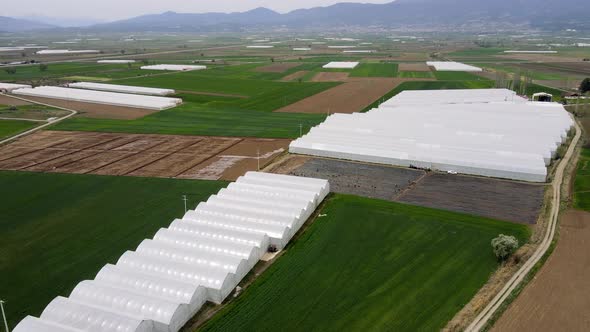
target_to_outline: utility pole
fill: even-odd
[[[302,131],[303,125],[301,124],[299,125],[300,129],[299,127],[300,131],[300,137],[304,135],[302,135]]]
[[[257,170],[260,171],[260,151],[258,147],[257,152]]]
[[[187,211],[187,200],[188,200],[186,195],[183,195],[184,207],[185,214]]]
[[[6,303],[2,300],[0,300],[0,307],[2,314],[4,322],[5,330],[6,332],[10,332],[9,329],[8,325],[7,320],[4,309],[4,303]]]

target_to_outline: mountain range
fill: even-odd
[[[183,32],[206,31],[240,31],[245,29],[278,27],[316,29],[357,26],[362,27],[424,27],[428,28],[447,27],[486,27],[504,25],[558,30],[566,28],[584,30],[590,30],[590,8],[584,0],[405,0],[399,0],[384,4],[341,3],[330,6],[296,10],[285,14],[281,14],[266,8],[259,8],[245,12],[229,13],[207,13],[197,14],[168,12],[143,16],[81,28],[85,30],[111,32],[174,31]],[[21,31],[56,28],[52,25],[4,18],[0,18],[0,31]]]

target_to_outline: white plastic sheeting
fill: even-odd
[[[358,63],[360,62],[330,62],[322,67],[322,68],[327,69],[353,69],[360,64]]]
[[[274,48],[274,46],[272,45],[249,45],[251,46],[247,46],[246,48],[253,49],[267,49]]]
[[[434,67],[438,71],[456,71],[475,72],[479,72],[483,71],[481,68],[465,64],[459,62],[447,61],[431,61],[426,63],[428,64],[426,65]]]
[[[504,53],[513,54],[555,54],[559,53],[557,51],[537,50],[506,50],[508,51],[504,51]]]
[[[345,53],[374,53],[377,51],[373,50],[345,50],[341,52]]]
[[[110,84],[87,82],[68,83],[68,87],[81,89],[102,91],[111,92],[125,93],[146,95],[163,96],[174,94],[175,90],[171,89],[151,88],[145,87],[133,86]]]
[[[514,102],[482,102],[465,103],[429,104],[427,97],[423,105],[417,104],[417,100],[403,97],[398,106],[394,100],[386,102],[379,108],[363,114],[335,114],[301,138],[291,143],[289,152],[310,155],[443,171],[453,171],[459,173],[544,183],[547,173],[546,167],[555,156],[557,148],[566,140],[568,131],[574,123],[571,117],[560,104],[527,102],[521,100]],[[499,91],[493,90],[490,99],[502,98]],[[466,95],[459,92],[459,99]],[[478,91],[474,96],[484,91]]]
[[[52,49],[50,50],[43,50],[36,52],[36,54],[41,55],[59,55],[78,54],[93,54],[100,53],[100,51],[98,50],[76,50],[56,49]]]
[[[100,91],[48,86],[35,87],[37,88],[19,89],[12,92],[15,94],[36,97],[49,98],[82,102],[137,108],[158,110],[162,110],[175,107],[182,103],[182,99],[154,96],[150,96]]]
[[[207,69],[207,67],[202,65],[185,65],[165,64],[161,64],[157,65],[154,65],[142,66],[141,69],[146,70],[151,70],[172,71],[186,71],[203,70]]]
[[[379,105],[379,107],[409,105],[463,104],[478,103],[503,102],[516,102],[524,103],[529,100],[517,95],[514,91],[506,89],[454,89],[452,90],[406,90],[401,92],[392,98]]]
[[[137,61],[135,60],[98,60],[97,63],[106,64],[125,64],[134,63]]]
[[[31,86],[30,85],[16,84],[6,83],[0,82],[0,92],[11,92],[17,89],[27,88],[31,88]]]
[[[40,319],[28,316],[15,328],[16,332],[44,331],[53,332],[70,332],[79,331],[102,332],[112,331],[119,332],[177,332],[208,301],[220,304],[226,298],[267,251],[269,244],[282,249],[311,215],[329,192],[329,183],[324,180],[254,172],[249,172],[196,208],[187,212],[182,219],[175,219],[168,228],[160,229],[152,240],[144,240],[135,251],[128,251],[122,255],[115,265],[108,264],[101,269],[94,280],[80,282],[68,298],[58,297],[51,302],[43,312]]]

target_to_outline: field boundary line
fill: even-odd
[[[74,110],[61,107],[58,107],[38,102],[32,101],[27,99],[5,94],[4,93],[0,93],[1,96],[4,96],[17,99],[31,103],[60,109],[71,112],[70,114],[55,120],[29,130],[0,141],[0,145],[7,143],[21,137],[28,135],[44,128],[60,122],[76,115],[78,112]]]
[[[498,309],[510,295],[521,283],[532,269],[542,258],[548,250],[554,238],[557,223],[560,211],[561,191],[565,169],[573,155],[582,133],[581,129],[578,123],[574,119],[574,125],[576,130],[576,134],[571,142],[566,154],[557,168],[554,179],[552,183],[553,194],[551,202],[551,208],[550,217],[543,240],[535,252],[512,277],[500,291],[476,317],[472,323],[466,329],[467,332],[478,332],[482,330]]]

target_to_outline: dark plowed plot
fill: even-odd
[[[311,159],[295,170],[290,173],[294,175],[319,178],[329,180],[330,184],[331,190],[337,193],[350,194],[379,199],[392,200],[406,188],[425,174],[423,171],[357,163],[326,159]]]
[[[545,186],[541,185],[511,182],[502,180],[441,174],[432,174],[422,179],[416,186],[402,195],[398,201],[411,204],[472,214],[515,222],[533,224],[535,223],[543,203]]]
[[[296,67],[300,65],[300,63],[294,62],[290,63],[275,63],[268,65],[256,68],[255,71],[260,72],[281,73],[282,73],[292,68]]]
[[[536,184],[519,183],[496,179],[431,173],[418,170],[344,161],[331,159],[308,158],[299,163],[296,156],[282,161],[279,165],[275,166],[273,172],[290,174],[300,176],[322,178],[330,181],[331,190],[337,193],[350,194],[399,202],[465,213],[514,222],[531,224],[535,223],[543,203],[545,186]],[[294,163],[294,167],[281,167],[290,163]]]
[[[121,175],[153,177],[173,177],[195,179],[215,179],[234,180],[248,171],[257,169],[259,160],[261,167],[271,162],[277,155],[285,152],[290,140],[239,138],[127,134],[51,131],[42,131],[0,147],[0,170],[15,170],[82,174]]]

